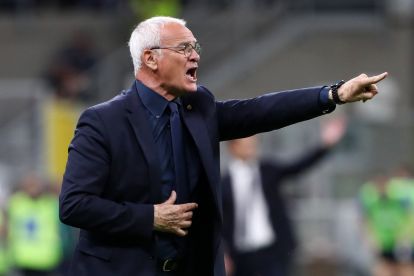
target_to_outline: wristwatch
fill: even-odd
[[[332,98],[335,104],[342,104],[347,103],[340,99],[338,94],[338,90],[345,82],[346,81],[342,80],[337,83],[330,86],[332,95]]]

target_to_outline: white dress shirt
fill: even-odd
[[[276,233],[273,231],[269,217],[269,211],[264,196],[257,162],[247,162],[235,159],[230,162],[229,169],[234,201],[235,225],[234,241],[236,249],[242,252],[254,251],[270,245],[276,240]]]

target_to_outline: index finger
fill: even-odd
[[[379,82],[386,78],[386,77],[388,74],[389,73],[385,72],[384,73],[370,77],[366,78],[363,80],[364,84],[365,85],[374,84]]]
[[[196,203],[184,203],[186,204],[181,204],[179,205],[181,210],[186,212],[194,209],[198,207],[198,204]]]

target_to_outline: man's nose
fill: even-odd
[[[197,62],[199,62],[200,58],[200,56],[193,48],[189,57],[189,60]]]

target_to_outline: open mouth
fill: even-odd
[[[192,67],[194,68],[191,68],[186,71],[186,75],[188,79],[194,82],[197,80],[197,67]]]

